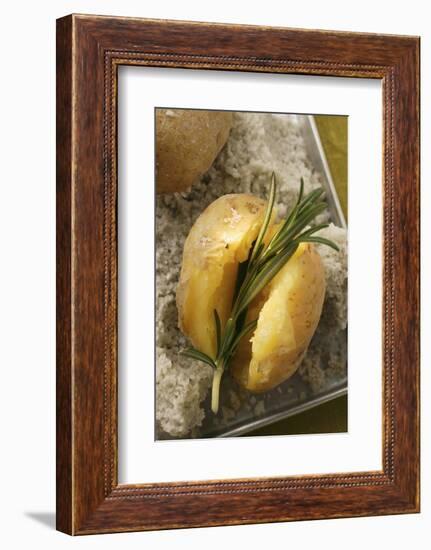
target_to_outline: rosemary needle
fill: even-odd
[[[309,224],[326,208],[326,203],[322,200],[323,190],[317,189],[304,196],[304,183],[301,177],[300,191],[295,205],[267,245],[264,240],[271,222],[276,192],[275,173],[272,174],[269,198],[262,225],[250,252],[248,260],[239,265],[232,308],[224,329],[222,328],[218,312],[214,309],[214,319],[216,330],[216,354],[214,358],[192,347],[179,352],[183,355],[210,365],[214,370],[212,387],[211,408],[214,414],[218,413],[219,405],[220,385],[224,372],[228,369],[230,360],[235,353],[241,340],[256,329],[257,319],[246,323],[247,310],[252,301],[286,264],[296,251],[300,243],[307,242],[324,244],[338,251],[338,247],[331,241],[314,234],[320,230],[326,228],[329,224],[319,224],[309,228]]]

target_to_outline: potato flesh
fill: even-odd
[[[179,315],[179,325],[182,331],[191,341],[196,348],[213,357],[216,353],[216,337],[214,317],[214,309],[217,309],[223,327],[227,321],[231,308],[238,264],[246,260],[253,242],[256,238],[263,220],[266,202],[252,195],[244,194],[223,195],[207,207],[194,224],[185,242],[180,280],[177,292],[177,304]]]
[[[319,255],[312,244],[302,243],[294,255],[265,289],[265,298],[257,297],[259,312],[250,308],[249,316],[258,314],[258,324],[254,334],[249,340],[244,339],[238,354],[234,359],[232,367],[234,376],[246,389],[256,392],[266,391],[275,387],[294,374],[303,358],[320,319],[325,293],[325,277],[323,265]]]

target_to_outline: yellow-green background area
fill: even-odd
[[[296,415],[247,434],[248,435],[270,435],[320,433],[334,433],[347,431],[347,397],[345,396],[333,400]],[[347,205],[347,151],[348,145],[347,140],[348,116],[327,116],[319,115],[315,117],[316,123],[341,205],[346,219],[348,218]]]

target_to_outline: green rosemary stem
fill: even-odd
[[[214,372],[212,384],[211,407],[213,413],[216,414],[218,413],[219,405],[220,385],[221,381],[224,371],[224,362],[222,361],[219,365],[218,363]]]

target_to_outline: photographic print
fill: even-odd
[[[249,435],[280,435],[347,431],[347,148],[348,116],[228,111],[159,107],[155,109],[156,273],[156,394],[155,433],[158,440]],[[336,407],[312,410],[336,398]],[[319,416],[327,414],[331,417],[323,424]]]

